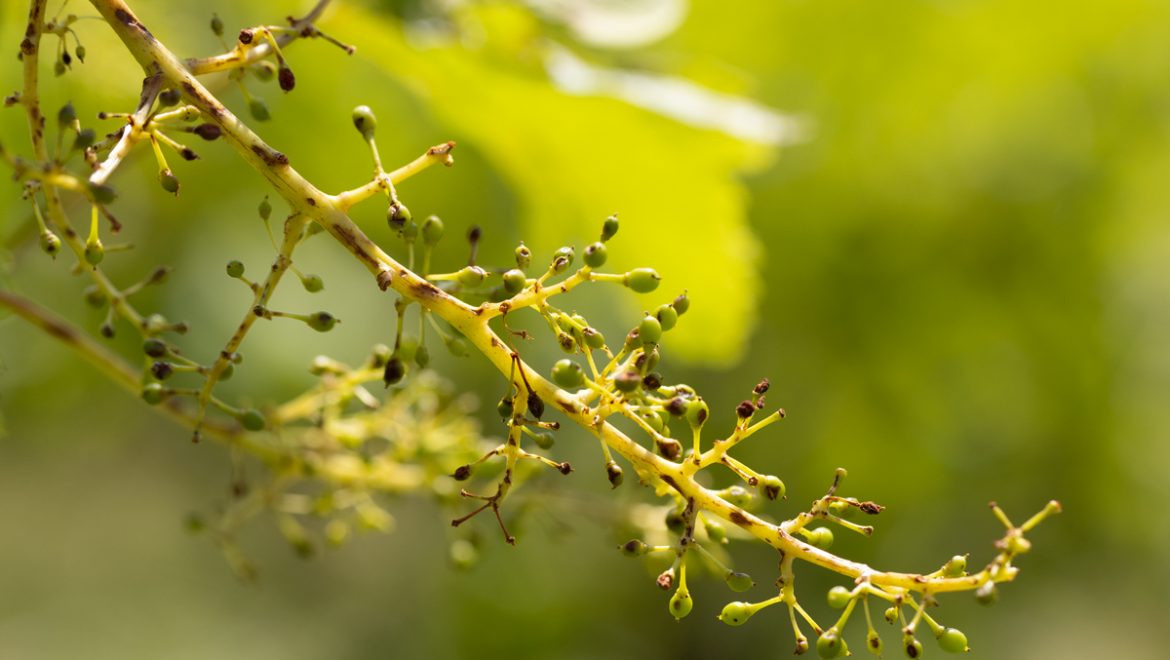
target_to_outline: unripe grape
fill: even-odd
[[[234,278],[239,278],[243,276],[245,271],[245,266],[239,260],[232,260],[227,263],[225,270],[228,276]]]
[[[224,26],[223,22],[217,14],[213,14],[210,24],[211,29],[215,35],[222,36],[224,31]]]
[[[608,461],[606,467],[607,478],[611,484],[611,488],[616,488],[623,482],[624,476],[622,468],[613,461]]]
[[[898,608],[894,606],[891,606],[884,611],[884,617],[887,622],[892,625],[898,620],[899,616]]]
[[[657,309],[655,315],[660,324],[663,331],[669,331],[677,324],[678,316],[677,310],[672,305],[664,304]]]
[[[268,220],[272,211],[272,207],[267,196],[265,196],[258,207],[258,212],[262,220]]]
[[[144,401],[151,405],[158,405],[166,396],[166,389],[159,383],[149,383],[143,387],[141,394]]]
[[[704,518],[704,528],[711,541],[718,543],[725,543],[727,538],[725,529],[722,524],[717,521]]]
[[[688,590],[681,586],[672,597],[669,603],[670,612],[674,616],[676,620],[680,620],[688,615],[693,610],[693,601]]]
[[[709,416],[709,407],[701,398],[697,398],[690,401],[687,406],[685,414],[687,420],[692,428],[701,428],[705,423]]]
[[[555,439],[552,433],[545,431],[538,431],[533,434],[533,439],[537,446],[543,449],[547,450],[554,446],[555,442]]]
[[[239,420],[244,428],[250,431],[260,431],[264,429],[266,425],[265,417],[257,409],[248,409],[240,415]]]
[[[320,292],[323,288],[323,280],[319,275],[313,274],[308,274],[301,278],[302,285],[305,290],[311,293]]]
[[[520,270],[525,270],[530,265],[531,257],[531,250],[523,244],[520,244],[515,250],[515,257],[517,265]]]
[[[965,634],[954,628],[946,628],[938,635],[937,640],[939,645],[945,652],[952,653],[960,653],[968,651],[968,643]]]
[[[603,243],[597,242],[590,245],[585,248],[583,258],[586,265],[594,269],[602,267],[605,263],[607,259],[607,249]]]
[[[843,645],[843,641],[840,637],[839,631],[835,627],[831,627],[823,632],[819,638],[816,645],[818,656],[824,659],[830,659],[839,657],[844,650]]]
[[[486,278],[487,274],[485,270],[478,266],[468,266],[459,270],[456,274],[456,281],[463,286],[472,287],[481,284]]]
[[[724,578],[726,583],[731,590],[737,592],[744,592],[750,589],[755,584],[750,575],[741,572],[729,571]]]
[[[726,604],[717,618],[725,624],[733,626],[739,626],[746,622],[755,612],[755,611],[749,603],[738,601]]]
[[[679,315],[685,314],[689,307],[690,302],[686,292],[685,291],[674,299],[671,305]]]
[[[514,399],[510,396],[506,396],[501,398],[497,404],[497,413],[504,419],[508,419],[512,417],[514,410]]]
[[[638,328],[639,336],[643,346],[649,346],[657,343],[661,337],[662,333],[662,327],[660,323],[654,316],[646,315],[640,323]]]
[[[826,550],[832,546],[834,540],[834,536],[831,530],[825,527],[820,527],[811,531],[811,535],[807,539],[809,544],[824,550]]]
[[[636,372],[630,371],[626,371],[617,375],[614,379],[614,383],[619,392],[628,393],[635,391],[641,383],[642,377]]]
[[[590,327],[586,327],[582,332],[586,344],[589,348],[597,350],[603,348],[605,344],[605,339],[603,334],[594,328]]]
[[[948,578],[959,577],[966,573],[967,557],[963,555],[956,555],[946,562],[942,569],[943,576]]]
[[[104,247],[101,241],[96,236],[86,241],[84,252],[84,258],[87,263],[93,266],[100,264],[105,255]]]
[[[573,263],[575,256],[575,250],[569,246],[565,246],[558,249],[554,254],[553,259],[551,264],[551,268],[554,273],[561,273]]]
[[[584,382],[584,374],[580,366],[574,362],[568,359],[562,359],[555,364],[552,371],[552,377],[555,383],[564,388],[576,388],[581,386]]]
[[[511,269],[503,274],[503,281],[504,291],[510,295],[514,295],[522,290],[526,284],[527,280],[525,274],[520,269]]]
[[[311,328],[319,332],[326,332],[332,329],[338,320],[328,312],[320,311],[309,315],[307,323]]]
[[[77,134],[71,146],[71,151],[82,151],[87,149],[95,143],[96,139],[96,134],[93,129],[87,128],[82,128]]]
[[[424,244],[431,246],[436,245],[442,238],[445,228],[443,221],[438,216],[430,215],[423,222],[421,229]]]
[[[430,357],[428,348],[424,345],[420,345],[416,351],[414,357],[415,363],[421,368],[425,368],[428,366]]]
[[[649,552],[650,547],[641,540],[633,539],[623,544],[620,548],[623,554],[630,557],[635,557],[642,556]]]
[[[54,257],[59,253],[61,246],[61,239],[54,233],[47,229],[40,234],[40,248],[47,254]]]
[[[872,629],[868,631],[866,641],[866,646],[869,651],[880,658],[882,655],[883,645],[883,641],[876,631]]]
[[[254,98],[249,104],[249,110],[253,118],[259,121],[266,121],[270,119],[270,113],[267,105],[262,99]]]
[[[770,500],[774,500],[785,497],[786,489],[784,482],[774,475],[766,475],[760,482],[760,488],[764,495]]]
[[[62,129],[69,127],[77,118],[76,112],[71,102],[67,102],[64,106],[61,107],[57,115],[58,123],[58,127]]]
[[[638,293],[649,293],[656,289],[661,278],[654,269],[646,268],[637,268],[626,273],[623,279],[623,284]]]
[[[162,108],[170,107],[176,105],[181,99],[181,92],[177,89],[170,88],[162,90],[157,97],[159,107]]]
[[[909,658],[914,659],[922,657],[923,649],[921,642],[914,638],[911,637],[904,640],[903,648],[905,655]]]
[[[827,595],[827,601],[830,607],[834,609],[843,609],[852,599],[852,595],[849,589],[839,585],[830,589]]]
[[[603,224],[600,239],[604,242],[612,238],[617,232],[619,228],[619,221],[617,215],[615,214],[606,218]]]
[[[159,175],[161,187],[167,192],[173,194],[177,194],[180,186],[180,182],[170,169],[163,169]]]
[[[445,340],[445,344],[449,352],[456,357],[465,357],[470,354],[470,347],[466,339],[460,336],[453,336]]]
[[[97,204],[107,205],[113,202],[116,198],[116,192],[112,187],[106,184],[95,184],[87,181],[87,187],[92,197]]]

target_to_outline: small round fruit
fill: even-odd
[[[353,124],[366,140],[373,139],[377,126],[377,121],[376,117],[369,106],[365,105],[359,105],[353,109],[352,116]]]
[[[720,613],[717,618],[725,624],[733,626],[739,626],[746,622],[755,612],[754,608],[748,603],[739,601],[735,601],[727,604]]]
[[[250,431],[260,431],[264,429],[266,424],[264,416],[257,409],[248,409],[241,414],[239,419],[243,427]]]
[[[562,359],[555,364],[552,371],[552,377],[555,383],[564,388],[576,388],[581,386],[584,382],[584,374],[580,366],[574,362],[568,359]]]
[[[849,589],[839,585],[834,587],[827,593],[827,601],[830,607],[834,609],[843,609],[852,599],[852,595]]]
[[[607,249],[604,244],[600,242],[596,242],[586,247],[584,251],[584,261],[587,266],[594,269],[602,267],[605,263],[607,259]]]
[[[637,268],[626,273],[623,279],[623,284],[638,293],[648,293],[654,291],[658,286],[661,279],[657,272],[649,268]]]
[[[744,592],[750,589],[755,584],[750,575],[741,572],[729,571],[725,576],[725,582],[732,591],[739,592]]]
[[[663,331],[670,331],[677,323],[679,314],[675,308],[668,304],[663,304],[657,310],[655,315],[659,322]]]
[[[839,657],[844,650],[842,640],[835,626],[824,631],[818,639],[816,646],[819,658],[830,659]]]
[[[670,600],[669,605],[670,612],[674,616],[676,620],[680,620],[688,615],[693,610],[693,601],[688,591],[684,588],[680,588],[675,593]]]
[[[650,315],[646,315],[639,324],[639,337],[644,347],[657,344],[662,334],[663,329],[658,319]]]
[[[504,291],[510,295],[514,295],[523,289],[527,282],[525,274],[520,269],[511,269],[503,274],[503,281]]]
[[[960,653],[968,651],[967,639],[964,633],[954,628],[946,628],[937,638],[938,644],[945,652],[952,653]]]

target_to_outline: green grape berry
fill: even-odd
[[[437,215],[429,215],[423,222],[421,229],[424,244],[430,246],[436,245],[442,238],[445,228],[443,221]]]
[[[520,292],[526,286],[527,279],[523,271],[519,269],[512,269],[505,272],[502,277],[504,290],[508,295],[514,295]]]
[[[690,302],[686,292],[685,291],[674,299],[671,305],[679,315],[685,314],[689,307]]]
[[[642,379],[641,375],[633,371],[625,371],[618,374],[614,379],[614,384],[618,391],[625,393],[630,393],[634,391],[640,386]]]
[[[320,311],[309,315],[307,323],[314,330],[320,332],[327,332],[333,328],[338,321],[334,316],[327,312]]]
[[[727,603],[717,618],[724,623],[731,626],[739,626],[743,624],[755,613],[755,609],[749,603],[738,601]]]
[[[71,146],[71,151],[82,151],[92,146],[96,141],[96,134],[94,130],[89,128],[82,128],[77,134]]]
[[[599,241],[590,245],[585,248],[583,258],[586,265],[594,269],[602,267],[605,263],[607,259],[607,249],[605,245]]]
[[[403,231],[407,225],[411,223],[413,216],[408,207],[396,200],[387,207],[387,221],[389,226],[394,230]],[[434,242],[428,242],[427,245],[433,245],[439,238],[435,238]],[[439,236],[441,236],[442,228],[440,223],[439,228]],[[424,241],[427,241],[427,235],[424,231]],[[424,230],[426,225],[424,223]]]
[[[452,336],[445,340],[445,345],[448,351],[453,355],[457,357],[467,357],[470,353],[470,346],[466,339],[460,336]]]
[[[270,119],[270,113],[267,105],[261,98],[254,98],[249,104],[249,111],[253,118],[258,121],[266,121]]]
[[[965,634],[954,628],[946,628],[938,635],[937,640],[941,649],[949,653],[961,653],[968,651],[968,643]]]
[[[867,634],[866,641],[866,646],[869,651],[880,658],[882,656],[883,646],[883,641],[876,631],[877,630],[870,629]]]
[[[150,405],[156,405],[162,402],[166,396],[166,389],[159,383],[153,382],[145,385],[142,390],[141,395],[144,401]]]
[[[359,105],[353,109],[352,114],[353,125],[366,140],[370,140],[374,137],[377,125],[377,119],[370,107],[366,105]]]
[[[983,605],[993,605],[998,599],[998,590],[994,582],[988,581],[983,584],[975,590],[976,601]]]
[[[210,22],[210,27],[213,33],[217,36],[222,36],[224,32],[224,23],[217,14],[214,14]]]
[[[920,641],[912,637],[909,637],[904,640],[903,647],[905,655],[909,658],[914,659],[922,657],[923,653],[923,647]]]
[[[834,541],[834,536],[831,530],[826,527],[820,527],[811,531],[810,535],[807,539],[809,544],[821,549],[826,550],[831,547]]]
[[[590,349],[602,349],[605,345],[605,339],[603,334],[594,328],[590,327],[586,327],[582,332],[585,343]]]
[[[531,250],[522,243],[515,249],[514,253],[518,269],[522,271],[527,269],[531,261]]]
[[[178,104],[181,99],[181,93],[178,89],[168,88],[161,91],[157,96],[158,106],[162,108],[170,107]]]
[[[621,545],[620,548],[621,552],[626,556],[631,557],[637,557],[642,556],[648,553],[651,547],[639,539],[633,539]]]
[[[687,405],[685,416],[691,427],[696,429],[703,427],[709,416],[709,408],[703,399],[697,398],[691,400]]]
[[[899,615],[898,608],[894,606],[891,606],[884,611],[884,617],[887,622],[892,625],[898,621]]]
[[[672,306],[667,304],[663,304],[656,310],[655,315],[663,331],[668,331],[676,326],[678,318],[678,311]]]
[[[727,542],[727,535],[725,527],[717,521],[706,518],[704,518],[704,528],[711,541],[722,544]]]
[[[76,112],[71,102],[68,102],[60,108],[57,116],[59,128],[64,129],[72,125],[77,118]]]
[[[324,286],[323,280],[319,275],[313,274],[309,274],[302,277],[301,280],[302,285],[305,290],[311,293],[320,292]]]
[[[266,426],[266,422],[262,413],[255,409],[248,409],[239,416],[239,420],[244,428],[254,432],[263,430]]]
[[[111,204],[117,197],[116,192],[113,187],[106,184],[95,184],[88,181],[87,186],[88,190],[94,201],[99,204],[106,205]]]
[[[497,412],[502,419],[509,419],[512,417],[514,410],[514,399],[510,396],[506,396],[501,398],[497,404]]]
[[[562,359],[555,364],[552,371],[552,377],[555,383],[564,388],[579,388],[584,382],[584,374],[580,366],[576,363],[568,359]]]
[[[684,587],[680,587],[671,598],[669,602],[669,610],[676,620],[680,620],[688,615],[693,610],[693,601],[688,590]]]
[[[846,520],[856,517],[857,507],[850,502],[857,503],[856,499],[850,498],[844,501],[840,500],[835,500],[829,504],[829,510],[833,515]]]
[[[818,656],[824,659],[830,659],[839,657],[844,651],[843,641],[836,627],[831,627],[823,632],[819,638],[816,645]]]
[[[163,341],[156,338],[149,338],[144,341],[143,346],[143,352],[148,356],[155,358],[159,358],[165,356],[168,352],[167,345]]]
[[[552,433],[545,431],[538,431],[533,434],[533,441],[542,449],[547,450],[553,447],[555,443],[555,439]]]
[[[87,263],[93,266],[96,266],[101,263],[105,255],[104,247],[100,239],[94,237],[86,241],[84,251],[84,258]]]
[[[648,293],[654,291],[657,287],[661,279],[657,272],[649,268],[637,268],[626,273],[623,279],[623,284],[638,293]]]
[[[483,283],[487,276],[486,270],[478,266],[467,266],[456,272],[456,281],[463,286],[473,287]]]
[[[415,363],[421,368],[426,368],[429,364],[430,357],[429,350],[426,345],[420,345],[416,351],[414,357]]]
[[[603,242],[607,241],[613,237],[617,232],[619,228],[619,221],[617,215],[615,214],[606,218],[603,224],[600,239]]]
[[[267,196],[265,196],[258,207],[258,212],[262,220],[268,220],[272,211],[272,206]]]
[[[227,263],[225,270],[228,276],[234,278],[241,278],[245,272],[245,267],[243,263],[238,260],[232,260]]]
[[[786,487],[783,481],[773,475],[766,475],[760,481],[760,488],[764,495],[770,500],[774,500],[785,497]]]
[[[946,562],[942,569],[942,575],[948,578],[959,577],[966,574],[967,558],[965,555],[956,555]]]
[[[551,264],[551,270],[555,273],[560,273],[567,269],[573,263],[575,256],[575,250],[570,246],[565,246],[558,249],[554,254]]]
[[[827,595],[827,601],[830,607],[834,609],[843,609],[852,599],[852,595],[849,589],[839,585],[830,589]]]
[[[54,257],[58,254],[61,248],[61,239],[54,233],[47,229],[40,234],[40,248],[47,254]]]
[[[750,575],[741,572],[729,571],[724,578],[725,582],[732,591],[739,592],[744,592],[749,590],[755,584]]]
[[[638,333],[643,346],[649,346],[657,344],[662,334],[662,327],[658,319],[650,315],[646,315],[641,321],[638,327]]]
[[[159,174],[160,184],[164,191],[177,195],[180,187],[180,183],[178,179],[169,168],[161,170]]]

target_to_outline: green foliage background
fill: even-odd
[[[412,179],[399,190],[416,214],[439,213],[456,237],[474,223],[485,227],[484,260],[502,264],[520,239],[544,255],[564,243],[585,244],[613,210],[624,220],[610,257],[620,268],[652,264],[666,277],[662,290],[643,299],[597,286],[574,303],[613,337],[641,310],[689,288],[693,310],[665,341],[667,377],[696,384],[724,415],[762,375],[790,418],[750,444],[745,455],[789,482],[788,516],[822,492],[838,465],[850,468],[849,493],[889,505],[873,539],[837,538],[854,558],[893,569],[927,571],[958,551],[985,562],[998,528],[984,505],[993,498],[1021,518],[1056,497],[1067,510],[1036,533],[1020,579],[989,612],[962,595],[942,599],[941,620],[967,630],[978,658],[1156,657],[1170,567],[1168,517],[1170,321],[1170,11],[1164,3],[1134,0],[1099,3],[922,0],[814,2],[694,1],[678,30],[638,48],[615,50],[580,43],[562,20],[504,2],[460,5],[444,18],[421,2],[340,3],[321,27],[359,48],[353,58],[321,43],[298,43],[287,51],[299,83],[292,95],[263,87],[275,118],[258,131],[323,190],[350,188],[369,175],[367,158],[349,123],[349,109],[362,102],[376,109],[384,161],[402,163],[438,141],[458,140],[457,167]],[[0,319],[0,658],[712,657],[787,656],[792,642],[782,612],[770,611],[735,630],[712,618],[732,596],[717,580],[698,580],[695,614],[676,626],[648,570],[614,552],[613,515],[642,495],[629,483],[610,497],[592,440],[567,432],[555,451],[579,467],[568,480],[542,479],[527,486],[519,548],[507,548],[485,523],[484,561],[473,573],[455,573],[446,562],[447,515],[424,502],[396,503],[397,532],[367,537],[306,565],[293,557],[267,522],[254,524],[244,543],[263,568],[258,587],[240,586],[211,546],[182,532],[182,514],[225,499],[229,458],[219,446],[198,445],[19,321]],[[212,355],[245,310],[244,292],[221,274],[230,257],[263,269],[270,252],[254,211],[264,188],[223,144],[197,145],[203,161],[173,164],[185,187],[177,201],[155,189],[152,162],[143,157],[116,177],[127,238],[150,248],[108,261],[125,284],[158,262],[176,267],[176,279],[152,301],[170,317],[199,321],[186,344],[191,355]],[[282,291],[278,307],[333,310],[344,322],[326,338],[290,325],[260,326],[228,391],[262,404],[304,389],[308,359],[321,351],[352,362],[390,333],[390,314],[364,273],[328,240],[315,240],[297,263],[326,277],[326,295]],[[805,139],[779,149],[670,119],[610,95],[567,93],[552,83],[543,63],[555,48],[569,48],[592,66],[678,77],[800,117]],[[101,320],[81,303],[81,283],[35,250],[30,216],[11,183],[0,196],[3,282],[93,329]],[[87,124],[98,110],[128,110],[142,75],[98,21],[80,24],[90,56],[68,76],[47,82],[50,109],[71,98]],[[233,30],[304,10],[300,3],[138,3],[134,9],[179,54],[206,54],[218,48],[205,24],[214,9]],[[494,401],[501,381],[475,358],[438,365],[458,384]],[[23,2],[0,9],[0,45],[13,55],[23,27]],[[770,582],[775,559],[761,548],[742,547],[739,565]],[[833,577],[805,569],[799,586],[816,608]],[[376,204],[360,207],[357,218],[384,245],[392,241]],[[22,115],[0,112],[4,145],[27,145]],[[20,86],[14,59],[0,68],[0,92]],[[556,358],[550,343],[529,349],[538,364]],[[228,103],[243,111],[238,93],[223,87]],[[463,259],[462,247],[448,246],[448,263]]]

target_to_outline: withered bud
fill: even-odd
[[[770,382],[768,378],[764,378],[754,387],[753,392],[758,395],[763,395],[768,391],[770,387]]]
[[[455,480],[460,481],[465,481],[470,477],[472,470],[471,466],[466,464],[458,467],[452,475]]]
[[[736,412],[739,419],[750,419],[753,415],[756,409],[755,405],[751,401],[745,400],[737,404]]]

